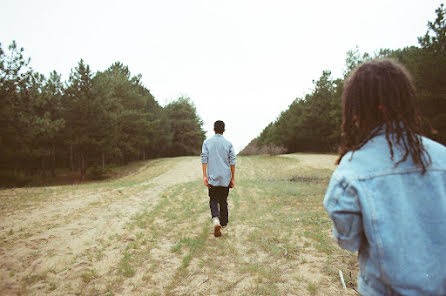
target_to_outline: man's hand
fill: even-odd
[[[208,182],[208,178],[207,177],[203,177],[203,182],[206,187],[210,187],[209,183]]]
[[[234,188],[235,186],[235,165],[231,165],[230,167],[231,173],[231,178],[229,186],[229,188]]]
[[[208,181],[207,174],[207,163],[202,163],[203,177],[203,182],[206,187],[210,187],[210,185]]]

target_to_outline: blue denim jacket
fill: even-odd
[[[230,167],[236,165],[236,158],[234,149],[232,143],[226,139],[220,134],[215,134],[214,136],[205,140],[202,146],[201,163],[205,163],[208,164],[207,169],[208,181],[210,185],[214,186],[227,187],[230,183],[232,175]]]
[[[410,155],[407,160],[395,166],[402,157],[401,151],[394,146],[394,161],[391,161],[389,148],[384,134],[382,133],[368,141],[360,150],[345,155],[332,177],[324,199],[324,205],[333,223],[333,234],[340,247],[354,252],[359,250],[358,259],[360,270],[358,282],[360,295],[446,295],[446,147],[427,138],[422,138],[422,143],[432,158],[432,164],[422,176],[420,168],[415,167]]]

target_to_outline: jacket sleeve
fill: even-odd
[[[340,177],[333,175],[324,198],[324,206],[333,223],[333,235],[338,245],[342,248],[353,252],[357,251],[360,247],[364,232],[360,205],[359,201],[357,188],[346,181],[345,177]]]
[[[229,154],[229,163],[231,166],[235,166],[236,164],[236,158],[234,149],[232,144],[230,145]]]
[[[208,163],[208,159],[209,153],[208,148],[206,144],[206,141],[204,141],[202,147],[201,159],[201,163],[206,163],[206,164]]]

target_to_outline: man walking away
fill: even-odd
[[[221,228],[228,224],[228,208],[227,199],[229,192],[229,188],[234,188],[235,176],[235,152],[232,144],[222,136],[225,130],[225,123],[219,120],[214,123],[215,135],[204,141],[202,148],[201,159],[203,174],[203,179],[204,185],[208,187],[210,200],[210,206],[214,230],[214,237],[221,237]]]

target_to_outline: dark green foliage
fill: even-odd
[[[428,22],[428,30],[424,36],[418,38],[421,47],[409,47],[395,50],[381,49],[373,56],[367,53],[361,54],[357,48],[347,52],[346,63],[346,70],[342,79],[332,79],[329,71],[324,71],[318,81],[314,82],[314,90],[303,98],[297,98],[278,118],[275,122],[269,124],[255,140],[248,145],[260,146],[255,149],[247,146],[248,150],[258,150],[267,145],[280,145],[285,147],[289,153],[301,151],[313,151],[317,152],[330,151],[336,151],[340,138],[340,127],[342,118],[341,101],[343,84],[344,80],[353,69],[360,64],[373,58],[381,58],[386,57],[393,58],[403,63],[412,75],[416,86],[425,125],[424,134],[446,145],[446,21],[445,17],[446,9],[442,3],[436,11],[437,17],[434,22]]]
[[[0,46],[0,175],[2,179],[0,186],[22,186],[38,174],[42,177],[49,175],[55,176],[56,168],[69,168],[80,171],[80,178],[100,179],[106,176],[105,164],[124,164],[131,161],[163,156],[198,154],[204,137],[202,124],[190,99],[181,98],[165,107],[160,106],[148,89],[143,86],[140,75],[132,76],[127,66],[119,62],[113,64],[103,72],[93,73],[82,59],[71,72],[68,82],[63,83],[59,74],[54,71],[47,78],[28,67],[29,61],[23,55],[23,50],[13,42],[6,54]]]
[[[189,98],[182,97],[177,100],[167,105],[165,109],[171,126],[171,130],[173,138],[172,140],[172,144],[169,150],[169,155],[173,156],[184,155],[198,155],[201,149],[201,145],[205,138],[205,134],[202,128],[202,121],[197,115],[195,107]]]
[[[330,71],[324,71],[319,80],[315,82],[315,88],[311,94],[306,95],[304,99],[296,98],[286,111],[282,112],[278,119],[275,122],[268,125],[259,136],[258,143],[261,146],[274,144],[285,147],[289,153],[300,151],[313,151],[324,152],[331,151],[335,148],[340,136],[339,128],[341,119],[341,106],[342,80],[332,80]]]
[[[433,22],[428,21],[428,30],[424,36],[418,38],[419,43],[423,48],[427,49],[434,54],[442,56],[446,56],[446,18],[445,20],[446,9],[443,3],[436,9],[437,17],[435,21]]]
[[[53,74],[47,81],[43,75],[34,72],[28,67],[29,61],[24,58],[23,49],[19,49],[14,41],[9,47],[9,56],[0,49],[0,170],[10,169],[15,172],[24,169],[26,174],[31,174],[41,167],[41,173],[45,173],[50,159],[54,153],[53,141],[58,133],[64,127],[64,120],[59,116],[60,96],[50,93],[56,89],[57,78]]]

